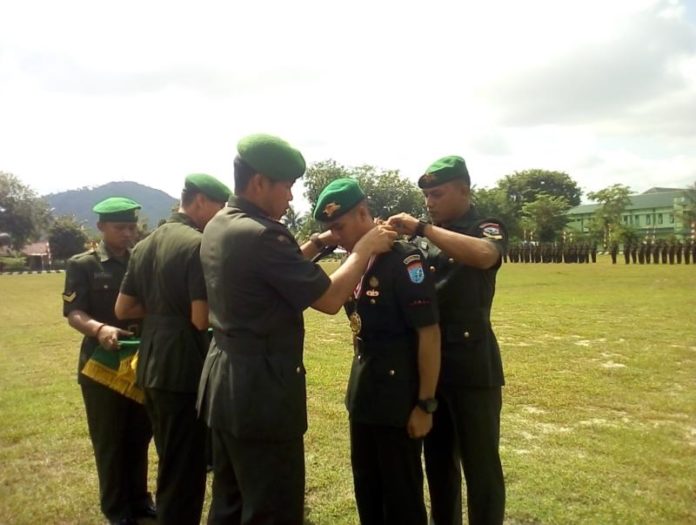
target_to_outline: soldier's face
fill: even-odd
[[[263,190],[263,205],[262,207],[268,216],[276,220],[280,220],[289,208],[289,203],[293,200],[292,187],[295,181],[271,181],[267,178]]]
[[[99,222],[98,227],[102,234],[103,239],[106,244],[113,249],[121,250],[129,248],[134,244],[137,234],[137,223],[111,222]]]
[[[469,203],[469,196],[470,192],[468,186],[457,181],[453,181],[431,188],[422,190],[425,200],[426,207],[431,218],[435,224],[441,224],[446,223],[455,219],[462,215],[468,207]]]
[[[329,223],[328,227],[336,238],[339,245],[347,251],[351,251],[355,245],[365,232],[368,229],[372,226],[372,222],[365,223],[365,218],[358,208],[352,210],[337,220]]]

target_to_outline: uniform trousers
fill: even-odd
[[[260,441],[236,438],[230,433],[218,428],[211,428],[214,472],[212,499],[208,520],[208,524],[231,525],[302,525],[304,512],[305,467],[304,462],[304,445],[302,436],[284,441]]]
[[[424,448],[425,463],[431,498],[431,525],[462,525],[461,476],[460,464],[463,469],[466,481],[469,525],[503,524],[505,501],[505,486],[499,452],[500,416],[502,401],[502,387],[481,388],[441,387],[438,393],[439,406],[434,415],[433,430],[425,437]]]
[[[151,421],[155,443],[159,457],[156,495],[158,523],[164,525],[199,525],[205,493],[206,471],[206,425],[196,416],[196,393],[173,392],[152,388],[145,388],[145,406]]]
[[[405,428],[358,423],[350,421],[351,459],[357,508],[361,525],[426,525],[427,519],[423,491],[423,475],[421,463],[422,439],[410,439]]]
[[[83,378],[80,386],[85,406],[90,437],[92,442],[99,481],[100,503],[102,513],[111,521],[132,517],[135,512],[149,503],[150,495],[147,490],[148,448],[152,435],[151,428],[145,409],[142,405],[100,384]]]

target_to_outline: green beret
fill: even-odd
[[[227,202],[231,193],[230,189],[224,184],[217,179],[209,175],[200,173],[198,174],[191,174],[186,177],[185,182],[185,190],[196,190],[203,194],[211,200],[222,203]]]
[[[365,195],[356,180],[351,178],[341,178],[333,181],[326,186],[319,195],[313,214],[314,219],[323,222],[332,222],[351,210],[359,203],[365,199]]]
[[[306,167],[305,161],[301,153],[283,140],[277,137],[265,134],[254,134],[242,138],[237,145],[237,150],[240,158],[258,172],[275,181],[293,181],[304,174]]]
[[[437,160],[427,168],[425,174],[420,177],[418,181],[418,186],[423,189],[434,187],[453,180],[461,180],[470,186],[470,177],[464,159],[458,156],[447,156]]]
[[[131,199],[123,197],[111,197],[97,203],[92,210],[99,215],[99,222],[137,222],[138,219],[136,211],[141,208],[141,205]]]

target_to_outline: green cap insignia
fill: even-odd
[[[316,220],[323,222],[329,222],[335,220],[351,210],[359,203],[365,199],[365,195],[356,180],[351,178],[341,178],[333,181],[326,186],[319,195],[314,211],[313,216]]]

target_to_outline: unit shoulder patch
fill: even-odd
[[[493,222],[486,222],[479,225],[479,229],[480,229],[483,236],[489,238],[496,240],[501,240],[503,237],[502,228],[500,224]]]
[[[419,284],[423,282],[425,278],[425,274],[424,269],[419,256],[418,259],[411,262],[407,265],[407,269],[410,281],[415,284]]]
[[[70,294],[66,293],[62,294],[63,300],[66,302],[70,303],[74,301],[77,296],[76,292],[72,291],[74,292],[68,293]]]

